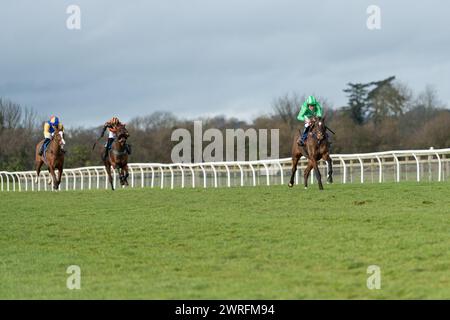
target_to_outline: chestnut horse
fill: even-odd
[[[38,183],[38,181],[42,166],[44,164],[47,166],[52,178],[48,182],[49,185],[53,183],[53,189],[58,191],[60,184],[63,171],[64,161],[64,150],[63,148],[65,143],[64,138],[63,132],[56,129],[52,138],[52,139],[44,152],[42,156],[38,155],[44,140],[40,141],[36,147],[35,166],[37,175],[36,176],[35,183]],[[56,168],[58,171],[58,176],[57,178],[55,172]]]
[[[124,187],[129,185],[127,180],[129,176],[128,167],[128,154],[126,144],[129,137],[128,131],[124,125],[117,127],[117,136],[115,140],[112,145],[111,150],[109,150],[109,155],[104,163],[112,190],[114,191],[114,183],[112,175],[111,167],[115,170],[117,170],[119,175],[121,185]]]
[[[305,190],[308,186],[308,180],[311,170],[313,169],[321,191],[323,188],[320,171],[318,167],[318,162],[322,159],[326,161],[328,166],[328,172],[327,183],[333,183],[333,179],[332,174],[333,174],[332,161],[330,154],[330,146],[327,135],[327,128],[325,124],[324,118],[320,118],[314,117],[311,122],[311,126],[304,147],[300,146],[298,142],[301,132],[300,132],[295,136],[292,148],[292,175],[289,183],[289,187],[293,187],[295,174],[297,169],[297,165],[301,157],[304,156],[308,159],[308,164],[304,172],[304,180]]]

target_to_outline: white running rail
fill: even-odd
[[[129,164],[130,172],[129,183],[132,188],[179,188],[249,186],[283,184],[288,184],[291,173],[291,158],[280,159],[238,162],[220,162],[189,164],[185,163],[181,164],[135,163]],[[417,181],[444,181],[450,179],[450,149],[432,149],[426,150],[409,150],[356,154],[340,154],[332,155],[333,163],[334,183],[351,183]],[[109,189],[109,185],[105,169],[101,166],[70,169],[64,169],[60,190],[76,190]],[[35,184],[36,175],[35,171],[17,172],[10,172],[0,171],[0,191],[49,191],[53,189],[48,183],[50,176],[48,171],[43,171]],[[303,182],[303,170],[306,165],[306,160],[299,161],[298,170],[294,180],[296,184]],[[326,163],[321,162],[320,167],[323,181],[326,181],[327,168]],[[118,186],[118,175],[114,172],[114,184]],[[314,174],[311,174],[311,184],[314,180]]]

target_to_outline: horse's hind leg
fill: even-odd
[[[125,184],[124,179],[124,172],[123,168],[117,168],[117,173],[119,176],[120,183],[123,188]]]
[[[35,166],[36,170],[36,175],[35,184],[37,184],[39,180],[38,181],[39,177],[43,163],[43,161],[41,160],[36,160]]]
[[[327,175],[327,183],[332,184],[333,182],[333,166],[331,157],[330,157],[328,153],[324,158],[324,159],[327,163],[328,172]]]
[[[298,156],[294,156],[292,160],[292,172],[289,184],[288,186],[292,188],[294,185],[294,180],[297,169],[298,161],[299,163],[300,157]]]

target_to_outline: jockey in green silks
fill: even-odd
[[[298,142],[303,147],[307,138],[310,127],[311,121],[310,119],[314,117],[322,117],[323,113],[323,110],[321,105],[314,96],[309,96],[306,100],[301,107],[300,111],[297,118],[300,121],[304,121],[304,130]]]

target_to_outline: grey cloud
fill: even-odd
[[[237,1],[177,0],[127,1],[34,1],[1,3],[0,18],[4,26],[0,32],[1,53],[0,66],[0,95],[38,109],[43,114],[59,113],[68,125],[94,125],[115,114],[125,119],[159,110],[168,110],[180,115],[192,117],[221,114],[249,118],[271,111],[272,99],[287,92],[314,93],[328,97],[337,107],[345,103],[344,86],[348,81],[368,81],[394,75],[418,92],[428,84],[435,85],[444,101],[450,101],[450,68],[448,56],[450,49],[447,39],[449,2],[436,0],[411,5],[409,1],[377,1],[382,10],[382,31],[369,31],[366,27],[366,8],[374,1],[299,1],[291,0]],[[66,7],[73,3],[80,5],[82,12],[82,31],[70,31],[65,28]]]

